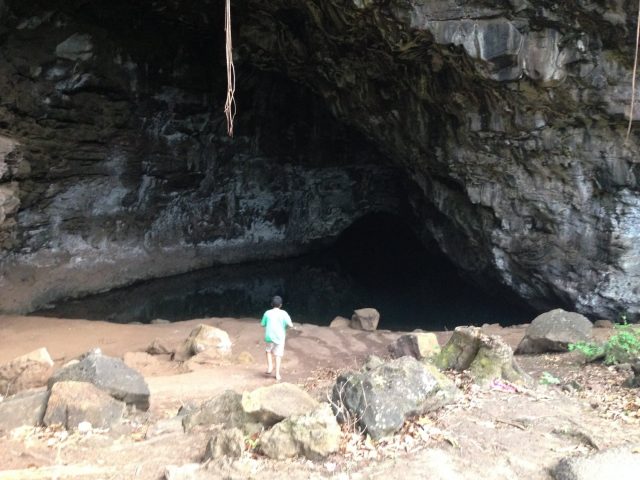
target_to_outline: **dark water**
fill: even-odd
[[[35,313],[44,315],[107,320],[120,323],[149,321],[159,318],[175,321],[212,316],[260,317],[274,294],[282,295],[285,308],[296,322],[326,325],[337,315],[350,317],[355,308],[375,307],[382,313],[379,328],[395,330],[410,330],[418,328],[429,330],[453,329],[456,325],[481,325],[485,323],[516,324],[531,321],[538,313],[508,295],[492,296],[463,280],[446,259],[429,255],[416,240],[410,231],[396,220],[377,217],[364,221],[348,230],[331,250],[303,257],[259,263],[219,267],[152,281],[69,302]]]

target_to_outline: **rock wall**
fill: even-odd
[[[336,116],[366,134],[420,185],[424,199],[420,224],[458,265],[476,277],[494,276],[537,306],[566,305],[592,316],[637,315],[640,310],[638,279],[640,272],[638,170],[638,129],[625,145],[625,130],[631,93],[631,72],[637,4],[629,1],[440,1],[419,2],[403,0],[335,2],[241,1],[249,13],[243,20],[239,44],[249,61],[264,68],[278,68],[322,95]]]
[[[226,86],[219,58],[203,61],[213,51],[224,52],[219,40],[187,28],[163,24],[162,18],[138,19],[125,9],[111,21],[71,3],[32,5],[16,2],[4,10],[4,32],[0,48],[0,239],[0,311],[27,311],[55,300],[105,290],[137,281],[219,264],[299,254],[333,239],[356,219],[370,211],[399,211],[404,184],[397,168],[382,166],[382,156],[362,142],[358,134],[338,124],[314,96],[283,78],[249,69],[238,71],[244,80],[238,97],[243,109],[233,140],[225,138],[222,108]]]
[[[1,247],[0,310],[23,310],[58,298],[217,263],[296,253],[333,237],[366,211],[385,210],[405,214],[425,241],[433,240],[462,269],[478,280],[495,279],[538,307],[565,306],[592,316],[637,316],[640,312],[640,198],[637,185],[638,132],[625,144],[637,4],[628,0],[511,1],[235,0],[234,5],[236,61],[242,79],[238,139],[225,139],[220,100],[224,95],[224,68],[221,39],[222,2],[186,0],[88,2],[56,0],[0,1],[0,99],[0,243]]]

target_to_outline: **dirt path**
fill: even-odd
[[[581,391],[564,391],[559,387],[542,387],[522,393],[495,390],[479,391],[456,377],[465,392],[463,400],[421,420],[420,424],[371,449],[368,445],[347,435],[343,452],[317,464],[300,459],[277,463],[251,454],[232,464],[210,464],[206,478],[405,478],[423,478],[427,465],[432,479],[550,479],[548,469],[563,456],[640,442],[639,417],[610,410],[606,398],[617,397],[621,405],[633,398],[619,386],[623,376],[596,364],[585,369],[572,355],[544,355],[519,357],[520,364],[538,380],[543,371],[581,384]],[[46,347],[59,365],[97,346],[107,355],[122,357],[128,352],[142,351],[156,338],[169,342],[181,341],[200,322],[226,329],[233,341],[232,359],[188,373],[180,373],[174,362],[160,361],[141,367],[151,390],[151,409],[120,430],[82,435],[39,429],[21,429],[0,437],[0,478],[54,478],[159,479],[167,465],[201,461],[208,433],[204,430],[187,435],[171,433],[145,439],[145,432],[158,420],[173,417],[182,404],[204,401],[229,388],[241,392],[274,382],[265,377],[261,327],[256,319],[210,319],[158,325],[119,325],[102,322],[29,317],[0,316],[0,364],[40,347]],[[387,332],[363,332],[302,325],[289,336],[282,370],[286,380],[303,385],[321,400],[339,370],[355,368],[370,354],[385,355],[387,346],[401,333]],[[500,335],[514,347],[523,335],[524,327],[508,328],[489,326],[486,332]],[[450,333],[439,332],[439,343],[444,344]],[[12,469],[28,476],[18,477]],[[241,353],[245,363],[237,361]]]

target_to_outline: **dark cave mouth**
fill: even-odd
[[[220,192],[205,183],[232,173],[219,167],[231,158],[244,155],[268,158],[273,164],[313,169],[326,167],[356,170],[361,167],[401,170],[402,183],[423,194],[409,179],[410,174],[385,152],[383,142],[360,130],[357,123],[340,120],[325,96],[286,73],[252,64],[255,58],[243,60],[240,52],[236,138],[227,140],[221,114],[218,122],[203,122],[203,130],[189,129],[191,118],[213,109],[221,111],[224,92],[223,34],[214,24],[223,19],[218,2],[209,23],[179,19],[148,4],[132,6],[122,0],[114,4],[115,11],[103,18],[100,6],[90,2],[54,0],[55,7],[77,20],[109,48],[120,48],[140,65],[141,100],[127,98],[137,119],[155,116],[154,108],[169,109],[174,117],[165,133],[191,135],[197,148],[184,147],[184,153],[204,158],[213,151],[218,157],[186,173],[177,168],[179,158],[168,160],[164,171],[160,153],[167,150],[161,140],[151,139],[146,165],[142,155],[131,159],[126,175],[146,175],[167,183],[154,192],[160,206],[167,204],[180,192],[193,191],[195,201]],[[276,292],[284,296],[291,310],[310,323],[326,324],[336,315],[349,316],[355,307],[374,306],[382,312],[381,328],[400,329],[426,328],[433,329],[451,328],[460,324],[502,323],[506,325],[531,320],[528,312],[524,320],[496,305],[485,304],[490,297],[461,278],[452,264],[441,255],[425,248],[408,225],[418,213],[405,192],[394,191],[386,195],[394,200],[374,199],[370,202],[394,212],[403,208],[402,217],[380,213],[367,214],[345,230],[329,249],[296,258],[198,270],[178,277],[144,281],[100,295],[64,303],[51,311],[63,316],[99,318],[125,322],[163,318],[175,320],[215,315],[258,316],[267,297]],[[175,226],[184,235],[178,241],[191,245],[228,238],[242,231],[233,218],[222,217],[218,225],[194,215],[190,224],[204,227],[190,230]],[[154,96],[166,87],[177,88],[205,100],[177,106],[157,102]],[[141,224],[162,208],[151,205],[146,212],[135,212]],[[274,209],[278,224],[287,224],[287,208]],[[462,310],[450,309],[461,298],[470,299],[473,306]],[[313,249],[316,241],[325,245],[331,239],[315,237],[301,249]],[[185,8],[197,15],[199,2],[184,2]],[[295,18],[294,11],[280,13],[287,19]],[[138,200],[135,189],[125,198]],[[33,11],[31,5],[21,4],[23,11]],[[37,0],[34,4],[44,9],[47,3]],[[523,309],[528,309],[514,298],[512,303]],[[359,208],[357,198],[347,208]],[[86,65],[89,72],[98,66]]]
[[[441,330],[452,329],[459,325],[478,325],[498,323],[504,326],[530,322],[539,312],[526,305],[514,296],[490,295],[462,278],[453,264],[441,254],[427,251],[403,218],[387,213],[372,213],[356,221],[327,249],[299,257],[209,268],[181,275],[147,281],[101,294],[59,303],[55,307],[37,311],[34,315],[105,320],[117,323],[150,322],[155,319],[175,321],[211,317],[259,318],[273,294],[283,295],[286,308],[296,322],[327,326],[335,316],[349,317],[355,308],[374,307],[381,312],[380,329],[397,330]]]

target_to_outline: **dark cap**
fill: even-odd
[[[271,301],[271,305],[274,307],[281,307],[283,302],[281,297],[276,295],[276,296],[273,297]]]

